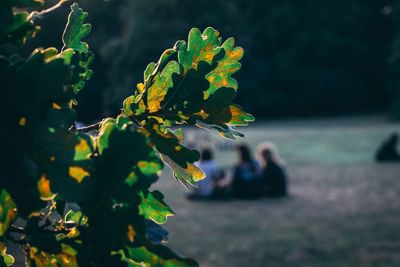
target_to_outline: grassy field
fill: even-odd
[[[381,117],[279,122],[269,123],[259,123],[243,131],[246,135],[246,139],[253,147],[264,141],[271,141],[277,144],[283,157],[287,163],[290,180],[290,197],[279,200],[273,200],[210,202],[190,202],[184,199],[186,191],[170,177],[170,171],[165,171],[160,180],[155,187],[165,194],[167,203],[173,208],[177,215],[169,219],[166,227],[170,234],[169,246],[186,256],[196,258],[202,266],[336,266],[400,266],[400,164],[377,164],[373,162],[373,154],[379,143],[393,131],[400,131],[400,125],[387,123]],[[237,157],[230,149],[233,144],[217,139],[208,140],[196,131],[190,130],[188,137],[193,139],[198,143],[212,143],[225,150],[217,150],[217,159],[223,167],[231,166]]]

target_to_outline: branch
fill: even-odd
[[[100,121],[96,123],[91,125],[79,128],[76,128],[76,131],[88,132],[93,130],[97,130],[99,127],[102,121]]]
[[[40,18],[44,17],[44,16],[62,6],[64,3],[70,1],[68,0],[60,0],[58,3],[47,9],[45,9],[39,12],[40,11],[34,11],[29,14],[28,19],[28,20],[32,20],[32,21],[36,19],[36,18]]]
[[[11,231],[14,232],[23,234],[25,233],[24,228],[19,226],[13,225],[11,225],[10,228]]]

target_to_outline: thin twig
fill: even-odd
[[[70,1],[68,0],[60,0],[58,3],[47,9],[45,9],[41,11],[34,11],[29,14],[28,19],[28,20],[32,20],[32,21],[36,19],[37,18],[41,18],[51,12],[62,6],[64,3]]]
[[[11,231],[18,233],[23,233],[21,234],[25,233],[24,228],[19,226],[13,225],[10,226]]]
[[[77,131],[88,132],[92,130],[97,130],[99,127],[102,121],[100,121],[96,123],[91,125],[79,128],[76,128]]]

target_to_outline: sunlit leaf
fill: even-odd
[[[139,214],[143,215],[146,219],[150,219],[159,224],[163,224],[167,222],[167,217],[175,214],[170,207],[163,201],[164,196],[158,191],[154,191],[152,192],[146,192],[148,193],[139,192],[141,199],[141,203],[139,206]]]
[[[4,236],[6,233],[9,227],[17,215],[17,211],[16,206],[10,195],[3,189],[2,189],[0,193],[0,236]]]
[[[78,75],[78,81],[73,85],[74,93],[76,94],[84,88],[86,83],[92,76],[93,72],[90,68],[92,64],[94,59],[94,54],[90,51],[85,54],[82,53],[78,56],[80,57],[79,64],[78,64],[80,69]]]
[[[85,215],[80,211],[76,211],[70,210],[65,216],[65,221],[71,221],[77,224],[78,225],[86,225],[88,222],[88,217]]]
[[[196,161],[200,159],[200,153],[185,146],[180,143],[180,133],[178,130],[178,137],[171,131],[162,131],[156,121],[149,121],[149,123],[145,125],[146,133],[154,146],[161,155],[163,161],[167,163],[169,167],[173,170],[175,176],[182,184],[195,186],[195,183],[205,177],[204,173],[192,164]]]
[[[51,199],[54,198],[55,195],[54,194],[51,190],[50,182],[46,177],[45,175],[42,175],[38,182],[38,191],[41,199],[46,201]]]
[[[156,245],[147,243],[146,246],[130,247],[126,246],[123,250],[117,251],[121,256],[122,261],[127,263],[129,267],[195,267],[199,265],[196,262],[190,259],[180,257],[174,253],[168,248],[161,245]]]
[[[79,183],[81,183],[83,179],[91,175],[90,174],[90,173],[85,170],[84,168],[77,166],[72,166],[70,167],[69,168],[69,176],[76,180]]]
[[[181,144],[177,136],[173,132],[169,131],[162,131],[159,124],[154,120],[148,122],[145,126],[151,142],[160,153],[168,156],[179,165],[183,167],[187,167],[187,163],[192,163],[200,159],[200,155],[198,151],[189,148]]]
[[[173,86],[172,75],[174,73],[179,73],[179,64],[175,61],[170,61],[165,67],[162,72],[157,73],[154,78],[152,85],[149,87],[147,97],[147,106],[150,113],[156,112],[161,109],[161,103],[164,99],[166,94],[168,93],[168,89]]]
[[[206,92],[205,96],[207,98],[212,94],[216,92],[220,88],[231,88],[237,91],[238,85],[237,81],[230,76],[238,71],[241,67],[239,61],[243,56],[244,50],[240,47],[234,47],[234,38],[229,38],[221,45],[225,52],[224,57],[218,61],[216,68],[206,75],[206,79],[210,82],[210,88]]]
[[[164,111],[168,113],[177,114],[181,120],[187,120],[192,115],[200,111],[204,103],[204,92],[209,86],[209,82],[205,79],[205,75],[212,69],[212,66],[202,61],[197,64],[197,69],[191,68],[184,75],[180,74],[173,74],[173,81],[174,85],[167,93],[164,100],[161,104]]]
[[[199,29],[193,28],[189,33],[187,46],[185,42],[180,42],[178,46],[178,56],[179,62],[183,67],[186,72],[192,69],[197,69],[200,62],[203,61],[209,64],[213,61],[214,57],[221,52],[222,48],[220,47],[221,41],[219,38],[219,32],[212,28],[208,26],[202,34]]]
[[[2,259],[0,259],[0,266],[10,266],[14,265],[15,260],[13,256],[7,253],[7,248],[5,244],[6,243],[0,242],[0,255]]]
[[[88,15],[88,13],[82,10],[76,2],[71,7],[71,13],[69,14],[67,26],[66,27],[62,38],[64,45],[63,49],[67,48],[71,48],[81,53],[85,53],[88,52],[89,47],[87,43],[82,42],[82,39],[88,35],[91,29],[91,25],[87,23],[84,23]]]
[[[41,251],[34,247],[30,248],[29,256],[32,264],[37,267],[78,267],[77,259],[76,258],[77,252],[71,247],[62,243],[62,249],[61,253],[56,254],[52,254]]]
[[[231,113],[231,120],[227,123],[231,125],[244,126],[248,125],[248,122],[250,122],[254,121],[254,116],[253,116],[250,114],[245,112],[241,106],[237,105],[230,105],[229,110],[230,115]]]
[[[175,163],[172,159],[165,155],[162,155],[162,158],[167,165],[173,170],[174,177],[180,182],[188,189],[188,185],[192,186],[196,186],[196,182],[197,182],[205,178],[206,176],[204,172],[192,163],[187,163],[185,168]]]

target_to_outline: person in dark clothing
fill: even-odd
[[[287,195],[287,176],[284,167],[283,161],[279,157],[277,151],[275,147],[272,143],[264,143],[259,145],[258,150],[259,157],[261,168],[260,174],[262,181],[262,190],[264,195],[270,197],[283,197]]]
[[[397,151],[398,135],[397,133],[392,133],[389,137],[389,138],[384,141],[379,148],[375,156],[375,160],[379,162],[388,161],[400,161],[400,155]]]
[[[257,161],[254,160],[251,154],[250,150],[248,146],[244,144],[237,145],[237,149],[239,156],[239,161],[234,168],[233,178],[231,186],[232,194],[233,197],[242,198],[254,198],[260,196],[260,180],[258,176],[259,168]]]

